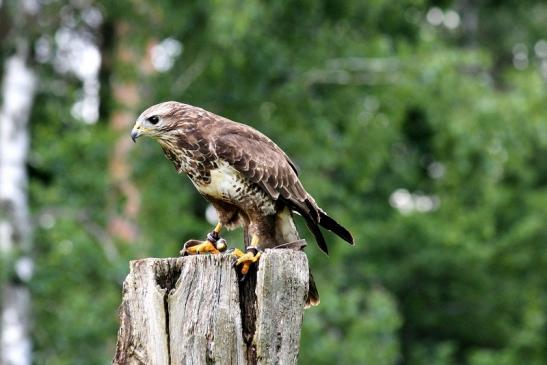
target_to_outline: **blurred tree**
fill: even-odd
[[[32,67],[31,50],[33,37],[24,30],[36,14],[37,9],[17,2],[8,2],[5,9],[0,10],[0,21],[3,25],[0,38],[6,47],[2,47],[3,67],[0,115],[0,262],[2,266],[0,278],[0,364],[21,365],[31,364],[31,341],[29,332],[31,303],[29,290],[26,284],[32,276],[33,264],[30,254],[31,248],[31,235],[28,199],[28,177],[26,169],[29,135],[28,121],[36,88],[36,76]]]
[[[140,206],[140,193],[131,178],[132,167],[128,160],[129,152],[131,148],[131,140],[127,138],[127,130],[131,128],[134,116],[138,111],[140,95],[139,84],[140,68],[151,69],[149,54],[145,53],[145,49],[135,47],[131,40],[135,33],[134,26],[122,18],[113,22],[114,39],[111,69],[111,78],[105,86],[111,88],[112,92],[108,94],[112,99],[111,101],[103,100],[106,104],[111,102],[112,114],[102,116],[110,120],[112,129],[117,138],[109,162],[109,170],[112,188],[109,199],[109,232],[115,237],[127,242],[135,241],[137,234],[135,222]],[[112,35],[106,33],[106,38]],[[121,212],[116,211],[121,207]],[[143,63],[145,67],[140,67]]]

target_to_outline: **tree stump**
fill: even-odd
[[[185,257],[160,259],[153,258],[131,261],[129,274],[124,282],[122,303],[119,310],[120,326],[113,364],[177,365],[184,364],[296,364],[297,360],[304,305],[308,290],[308,263],[304,252],[286,249],[276,249],[263,252],[258,270],[251,270],[242,281],[234,267],[234,258],[229,254],[189,256]]]

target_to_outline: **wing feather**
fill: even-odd
[[[316,205],[306,192],[298,178],[294,164],[282,150],[266,136],[248,126],[222,119],[222,125],[211,134],[216,155],[233,166],[248,179],[252,182],[257,184],[270,195],[272,199],[277,200],[281,198],[297,208],[300,214],[309,214],[309,203]],[[314,211],[312,216],[315,221],[316,214]]]
[[[353,238],[350,233],[322,211],[311,196],[305,190],[299,179],[295,165],[281,149],[265,135],[246,125],[230,121],[224,118],[219,117],[216,121],[216,128],[211,128],[210,135],[210,143],[217,157],[225,161],[235,168],[245,177],[262,188],[273,200],[281,200],[291,209],[296,211],[303,216],[309,228],[315,237],[318,244],[322,251],[328,252],[326,244],[319,228],[320,225],[335,233],[353,245]]]

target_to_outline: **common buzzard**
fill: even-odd
[[[292,212],[300,214],[315,237],[319,247],[323,252],[328,253],[327,245],[319,227],[332,231],[350,244],[355,244],[351,233],[326,214],[304,188],[298,177],[298,173],[294,164],[280,148],[266,136],[249,126],[235,122],[194,106],[171,101],[155,105],[147,109],[139,116],[131,133],[134,142],[141,135],[150,136],[158,141],[167,158],[172,161],[178,172],[187,174],[196,188],[216,208],[219,223],[203,243],[187,248],[187,253],[219,252],[217,243],[222,226],[232,229],[241,226],[244,230],[246,252],[236,251],[238,258],[237,264],[243,264],[243,272],[260,257],[260,251],[300,239],[293,221]],[[307,305],[315,305],[320,302],[313,280],[310,274],[310,288]]]

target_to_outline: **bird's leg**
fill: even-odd
[[[261,255],[260,247],[258,246],[259,240],[257,235],[253,235],[250,245],[246,247],[246,252],[244,253],[240,250],[236,248],[232,253],[237,258],[236,265],[242,265],[241,270],[241,274],[246,275],[252,263],[254,263],[258,261]]]
[[[226,241],[220,237],[220,233],[222,228],[222,224],[218,223],[212,232],[207,235],[207,240],[200,243],[196,244],[196,240],[191,240],[185,243],[184,247],[181,251],[182,254],[193,254],[210,253],[217,254],[226,250],[227,246]]]

